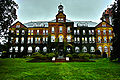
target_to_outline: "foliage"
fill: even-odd
[[[120,38],[119,40],[120,36],[120,25],[119,27],[120,23],[120,0],[116,0],[113,5],[111,9],[112,9],[112,12],[113,16],[112,14],[113,18],[113,22],[112,22],[114,26],[113,27],[113,31],[115,35],[113,39],[113,45],[112,43],[113,49],[113,51],[111,53],[111,58],[110,59],[111,61],[118,58],[118,61],[120,61],[120,48],[119,50],[120,46]]]
[[[48,53],[46,54],[47,58],[52,59],[52,57],[55,57],[55,53]]]
[[[18,7],[18,5],[14,2],[16,1],[10,0],[0,0],[0,27],[3,29],[1,30],[9,28],[7,27],[10,26],[13,22],[13,21],[17,19],[16,10]]]
[[[66,56],[70,58],[72,58],[72,54],[67,54]]]
[[[4,53],[8,53],[5,51],[1,52]]]

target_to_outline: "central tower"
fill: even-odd
[[[59,11],[58,9],[58,14],[56,16],[56,22],[66,22],[66,16],[63,12],[63,6],[60,4],[58,7]]]

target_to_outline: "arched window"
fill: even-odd
[[[110,53],[113,49],[113,46],[110,46]]]
[[[68,46],[67,48],[67,52],[71,53],[70,52],[70,50],[71,50]]]
[[[84,46],[82,50],[83,52],[87,52],[87,47]]]
[[[55,52],[55,48],[52,48],[52,52]]]
[[[106,45],[104,48],[104,52],[108,52],[108,47]]]
[[[90,52],[95,52],[95,48],[93,46],[90,48]]]
[[[24,48],[22,45],[20,52],[23,52]]]
[[[32,53],[32,47],[30,45],[28,48],[28,53]]]
[[[100,45],[98,48],[100,51],[101,53],[102,51],[102,47]]]
[[[63,36],[61,34],[59,37],[59,42],[63,42]]]
[[[47,47],[43,47],[43,52],[47,52]]]
[[[80,48],[79,47],[75,47],[75,51],[76,53],[80,52]]]
[[[38,47],[37,47],[35,48],[35,52],[37,52],[41,49]]]

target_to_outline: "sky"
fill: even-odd
[[[18,19],[15,21],[19,21],[23,23],[34,21],[50,21],[54,19],[55,19],[55,17],[58,12],[58,5],[60,5],[60,2],[64,7],[64,13],[66,14],[66,18],[73,21],[91,21],[99,23],[100,21],[100,19],[104,10],[115,1],[113,0],[15,0],[18,5],[19,5],[19,9],[17,11]]]

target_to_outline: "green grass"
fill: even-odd
[[[20,58],[12,59],[9,58],[5,59],[0,59],[0,80],[120,80],[120,63],[115,63],[111,62],[110,63],[108,59],[99,59],[95,61],[97,62],[78,62],[60,63],[52,63],[48,62],[44,63],[30,63],[26,62],[28,60],[26,59],[18,59]]]

